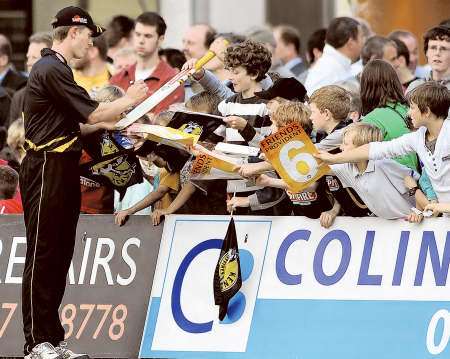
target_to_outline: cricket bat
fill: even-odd
[[[117,130],[121,130],[132,124],[144,115],[150,111],[169,95],[173,92],[187,80],[189,76],[200,69],[208,62],[216,56],[214,52],[208,51],[202,58],[197,61],[193,69],[181,71],[149,97],[137,106],[124,117],[116,123],[115,127]]]

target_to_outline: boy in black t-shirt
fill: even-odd
[[[329,85],[321,88],[315,91],[309,100],[311,111],[311,118],[314,130],[325,134],[315,146],[320,150],[325,150],[331,153],[337,153],[341,151],[339,147],[342,143],[343,134],[348,123],[347,118],[350,108],[351,97],[349,93],[341,87],[334,85]],[[327,175],[318,181],[325,182],[330,192],[339,204],[341,214],[346,216],[359,217],[372,215],[370,211],[355,191],[351,188],[344,188],[338,177],[331,175]],[[339,212],[334,211],[322,215],[322,222],[328,222],[330,226]]]

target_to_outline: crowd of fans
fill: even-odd
[[[319,151],[317,158],[331,164],[331,172],[303,191],[294,193],[262,156],[251,156],[237,169],[244,180],[211,180],[200,183],[190,180],[190,169],[195,155],[174,157],[154,152],[138,157],[145,176],[144,181],[128,188],[123,197],[111,187],[84,177],[79,178],[82,192],[82,212],[88,214],[114,214],[117,225],[123,225],[131,214],[151,215],[152,224],[158,225],[165,215],[175,213],[216,214],[293,215],[319,219],[322,226],[329,227],[337,216],[376,216],[388,219],[406,218],[414,222],[422,221],[424,212],[430,211],[436,216],[450,211],[450,123],[447,119],[450,105],[450,20],[437,24],[423,35],[427,66],[418,66],[418,40],[410,31],[396,30],[385,37],[373,33],[365,21],[347,17],[334,18],[326,29],[318,29],[306,41],[306,59],[301,56],[302,42],[298,31],[293,26],[281,25],[270,28],[253,28],[244,34],[218,33],[208,24],[195,24],[184,33],[182,50],[164,47],[165,20],[156,13],[145,12],[134,20],[122,15],[114,17],[103,35],[95,38],[86,56],[71,63],[75,81],[98,102],[109,102],[121,97],[133,82],[144,79],[151,95],[183,69],[192,69],[196,61],[212,49],[216,57],[195,73],[178,89],[158,104],[145,118],[144,122],[166,126],[176,111],[200,112],[222,117],[227,126],[225,141],[259,148],[261,140],[289,123],[298,123],[311,138]],[[52,46],[52,33],[37,33],[30,36],[25,73],[17,72],[11,64],[12,50],[8,37],[0,36],[0,214],[23,213],[18,185],[20,163],[26,154],[23,148],[26,140],[22,113],[28,74],[40,57],[41,50]],[[96,136],[101,142],[100,130],[94,126],[81,126],[81,132],[86,139]],[[92,157],[86,147],[80,160],[81,165]]]

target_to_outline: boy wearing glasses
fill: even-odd
[[[441,25],[433,28],[427,31],[424,36],[424,50],[428,63],[431,67],[432,71],[430,72],[429,76],[424,79],[420,79],[415,81],[410,84],[406,91],[408,93],[420,85],[427,81],[435,81],[445,86],[450,90],[450,27]]]

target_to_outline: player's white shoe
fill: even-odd
[[[54,348],[60,354],[62,359],[90,359],[90,357],[86,354],[77,354],[67,348],[67,344],[65,342],[61,342],[58,347]]]
[[[47,342],[46,342],[38,344],[34,347],[30,353],[23,358],[25,359],[62,359],[63,357],[61,353],[51,344]]]

